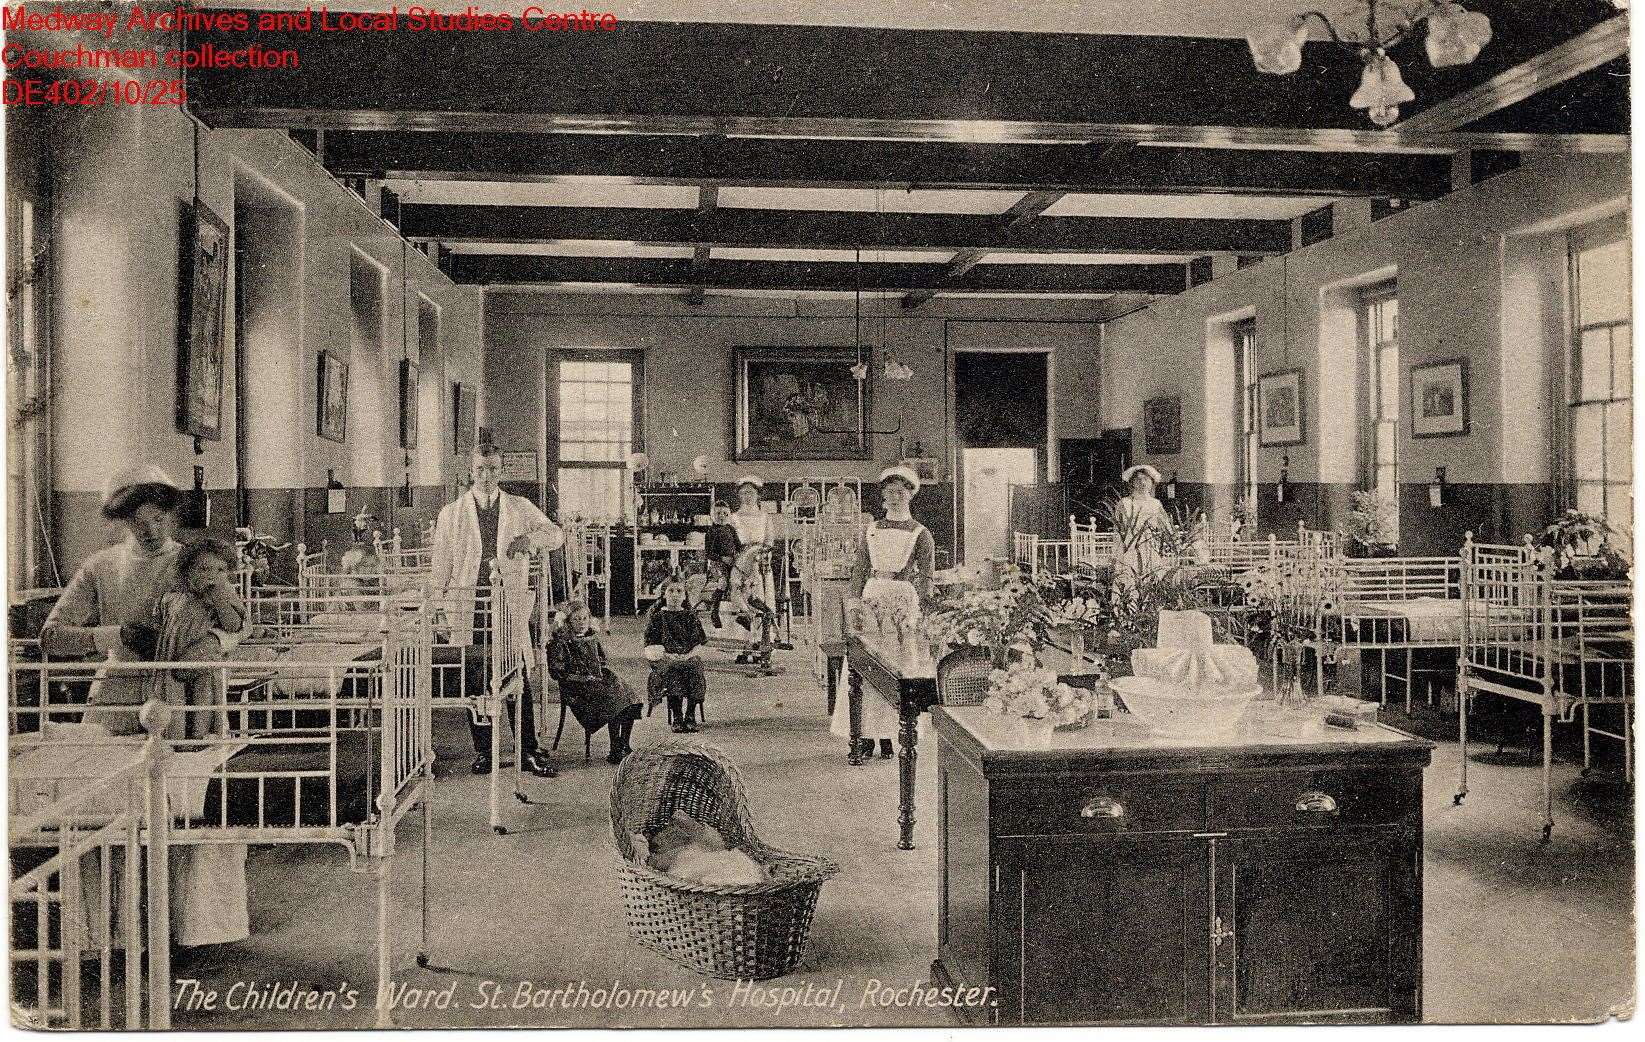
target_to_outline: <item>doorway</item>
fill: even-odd
[[[1045,351],[966,351],[954,353],[954,430],[957,447],[959,480],[956,493],[961,558],[975,565],[992,557],[1009,557],[1011,514],[1010,486],[1042,484],[1051,435],[1050,353]]]
[[[967,560],[973,564],[994,557],[1009,557],[1011,550],[1011,485],[1036,485],[1039,469],[1039,452],[1032,448],[962,448],[962,486],[964,490],[964,547]]]

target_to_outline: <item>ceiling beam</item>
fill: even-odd
[[[408,239],[463,243],[534,243],[567,240],[611,240],[703,248],[714,246],[762,248],[967,250],[1048,253],[1204,254],[1277,254],[1290,249],[1289,220],[1116,217],[1050,217],[1016,223],[985,215],[879,213],[855,211],[807,211],[730,208],[694,209],[501,206],[402,203],[401,230]],[[1058,193],[1035,193],[1026,198],[1054,196]]]
[[[718,189],[715,185],[705,185],[700,187],[696,214],[699,221],[703,221],[715,212],[717,207]],[[699,272],[705,270],[710,262],[711,247],[707,244],[699,243],[694,245],[693,260],[693,269]],[[687,295],[687,303],[694,306],[701,305],[705,299],[704,287],[698,285],[692,287]]]
[[[1199,37],[882,29],[870,27],[628,21],[613,33],[508,32],[369,32],[190,31],[187,45],[233,51],[252,45],[300,52],[301,63],[280,68],[203,68],[189,73],[189,105],[209,126],[438,130],[560,130],[838,137],[886,136],[1007,142],[1118,140],[1379,150],[1456,147],[1371,128],[1345,101],[1358,82],[1361,67],[1322,42],[1308,45],[1302,76],[1272,77],[1256,71],[1243,40]],[[1419,108],[1442,102],[1579,34],[1613,11],[1604,0],[1528,3],[1523,0],[1471,0],[1492,17],[1497,37],[1475,63],[1463,69],[1433,69],[1414,58],[1418,40],[1396,48]]]
[[[1417,137],[1450,133],[1629,53],[1629,16],[1624,13],[1600,23],[1587,31],[1470,89],[1433,105],[1392,127],[1396,133]]]
[[[607,179],[627,183],[753,187],[853,187],[986,189],[1099,193],[1196,194],[1209,192],[1265,195],[1388,196],[1418,200],[1437,198],[1450,190],[1449,156],[1303,152],[1265,149],[1136,147],[1117,155],[1111,145],[1011,145],[861,141],[805,141],[774,139],[566,134],[338,131],[327,134],[327,161],[339,177],[546,182]]]
[[[913,292],[903,297],[900,305],[906,310],[911,310],[934,297],[942,287],[953,285],[981,262],[988,252],[980,250],[964,250],[951,259],[944,271],[938,287]],[[1001,215],[997,222],[1005,229],[1019,228],[1027,224],[1061,199],[1065,193],[1050,191],[1039,191],[1026,194]]]
[[[942,265],[816,262],[713,261],[706,271],[697,271],[691,260],[664,260],[512,255],[454,255],[453,279],[459,283],[499,286],[525,285],[552,286],[570,283],[610,283],[682,289],[700,285],[713,289],[807,290],[906,292],[937,286],[946,268]],[[958,292],[993,292],[1025,294],[1138,292],[1167,295],[1187,288],[1184,264],[1125,265],[1044,265],[980,264],[943,289]]]

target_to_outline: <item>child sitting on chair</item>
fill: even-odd
[[[566,604],[566,622],[558,627],[549,644],[547,666],[549,673],[559,685],[561,697],[585,731],[591,732],[606,727],[609,735],[608,763],[618,764],[632,751],[629,741],[632,728],[639,715],[639,702],[630,687],[608,668],[605,652],[593,625],[590,609],[580,601]]]
[[[674,576],[665,583],[661,600],[651,613],[646,628],[644,655],[652,668],[648,682],[648,703],[650,707],[666,699],[671,729],[676,733],[696,732],[698,709],[706,696],[706,678],[700,659],[701,650],[707,643],[707,636],[697,615],[686,603],[687,591],[683,579]]]
[[[225,652],[215,631],[241,635],[246,626],[247,611],[232,583],[238,556],[231,546],[211,538],[202,538],[186,545],[178,552],[177,567],[181,590],[164,595],[159,604],[160,631],[154,659],[161,662],[196,662],[221,660]],[[167,737],[197,739],[219,732],[226,706],[218,706],[218,713],[199,712],[198,708],[216,705],[217,684],[212,670],[203,669],[173,669],[156,674],[157,697],[173,706],[186,707],[191,711],[174,713],[167,728]]]

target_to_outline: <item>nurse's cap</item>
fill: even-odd
[[[1147,464],[1138,464],[1126,469],[1122,474],[1122,482],[1129,482],[1134,475],[1140,473],[1147,475],[1158,485],[1163,480],[1158,470]]]
[[[906,482],[912,489],[917,491],[922,485],[918,474],[913,468],[903,465],[893,465],[882,470],[878,477],[878,483],[883,483],[892,478],[898,478]]]
[[[129,467],[115,473],[109,480],[104,489],[104,506],[108,505],[120,492],[138,485],[161,485],[174,489],[179,488],[167,473],[159,467],[149,464]]]
[[[763,488],[764,483],[762,479],[756,475],[748,474],[738,479],[737,484],[739,488],[745,485],[750,485],[758,489]]]

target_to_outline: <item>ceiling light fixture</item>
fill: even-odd
[[[1427,0],[1411,5],[1398,5],[1381,0],[1367,0],[1363,30],[1341,31],[1324,13],[1307,11],[1284,23],[1273,23],[1257,27],[1246,37],[1255,67],[1264,74],[1287,75],[1299,70],[1311,18],[1323,24],[1332,44],[1355,52],[1364,66],[1361,82],[1348,103],[1354,108],[1366,110],[1370,120],[1380,128],[1398,122],[1400,106],[1416,99],[1387,50],[1405,42],[1421,25],[1426,27],[1425,51],[1435,69],[1471,63],[1493,37],[1489,17],[1469,10],[1457,2]]]

